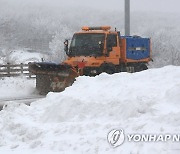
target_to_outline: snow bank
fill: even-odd
[[[163,133],[178,134],[180,130],[180,67],[172,66],[168,66],[160,69],[153,69],[133,74],[127,73],[120,73],[112,75],[102,74],[96,77],[79,77],[72,87],[68,87],[63,93],[49,93],[46,98],[32,103],[30,107],[23,104],[8,104],[0,113],[0,153],[43,153],[64,153],[68,154],[93,153],[99,153],[106,154],[115,153],[128,154],[126,153],[141,154],[147,153],[149,154],[160,153],[173,154],[180,153],[179,147],[180,143],[165,142],[151,143],[141,142],[137,143],[124,141],[126,142],[118,148],[112,148],[107,141],[107,135],[110,130],[123,128],[126,133],[149,133],[156,134]]]

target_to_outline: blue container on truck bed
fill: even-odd
[[[126,40],[126,59],[136,60],[140,60],[145,59],[150,57],[150,38],[144,38],[137,36],[123,36],[122,38]]]

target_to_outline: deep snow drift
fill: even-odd
[[[78,154],[82,153],[95,154],[99,153],[104,154],[118,153],[125,154],[131,153],[134,154],[153,154],[157,153],[170,154],[176,154],[180,153],[180,143],[165,142],[151,143],[141,142],[137,143],[125,141],[120,147],[112,148],[107,141],[107,135],[110,130],[122,128],[127,133],[149,133],[156,134],[163,133],[178,134],[180,130],[180,67],[174,66],[169,66],[159,69],[152,69],[137,73],[120,73],[112,75],[104,74],[94,77],[79,77],[72,87],[68,87],[63,93],[49,93],[46,98],[36,102],[33,102],[30,106],[14,104],[8,104],[0,113],[0,153],[15,153],[20,154],[26,153],[30,154],[35,153],[39,154],[42,153],[61,153]]]

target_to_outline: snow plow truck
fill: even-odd
[[[57,92],[61,92],[67,87],[72,85],[76,77],[84,75],[87,76],[95,76],[100,74],[103,72],[110,74],[121,72],[130,72],[130,73],[142,71],[148,69],[147,65],[149,61],[151,61],[151,38],[143,38],[139,36],[121,36],[120,31],[112,31],[110,26],[92,27],[84,26],[81,31],[74,34],[71,41],[65,39],[64,46],[64,50],[66,53],[68,58],[63,63],[57,64],[56,63],[36,62],[29,64],[29,71],[36,75],[36,87],[40,94],[45,94],[50,91]]]

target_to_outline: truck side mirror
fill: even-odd
[[[68,46],[69,42],[70,41],[66,40],[64,42],[64,50],[68,56]]]

